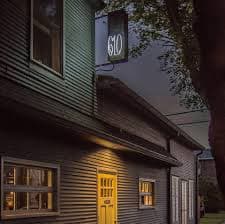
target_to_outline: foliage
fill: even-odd
[[[200,58],[198,45],[192,29],[193,8],[191,0],[111,0],[104,11],[112,11],[118,9],[125,8],[129,14],[129,28],[136,37],[137,41],[130,47],[130,55],[133,57],[138,57],[151,45],[156,42],[162,47],[163,51],[159,58],[161,67],[161,69],[169,75],[172,93],[178,95],[180,98],[180,102],[188,108],[191,109],[201,108],[205,107],[204,103],[192,84],[192,80],[196,81],[199,73],[199,58]]]
[[[204,197],[205,208],[206,212],[214,212],[212,213],[218,212],[222,210],[224,210],[224,204],[222,195],[218,187],[214,183],[210,182],[206,179],[200,178],[199,185],[199,187],[200,195]]]
[[[222,213],[218,213],[216,214],[210,213],[205,215],[204,218],[201,219],[200,224],[222,224],[225,220],[225,213],[223,212],[224,213],[220,212]]]

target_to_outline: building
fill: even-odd
[[[210,149],[207,149],[203,151],[203,153],[199,156],[200,170],[200,176],[209,182],[210,182],[217,186],[218,185],[216,171],[215,161],[213,155],[212,157],[212,153]]]
[[[221,191],[218,184],[216,171],[216,167],[214,158],[212,154],[212,150],[210,149],[205,149],[199,157],[199,191],[201,198],[202,202],[203,200],[205,210],[207,213],[223,211],[224,209],[224,202]]]
[[[203,148],[135,93],[118,80],[111,77],[94,77],[94,21],[95,11],[103,6],[100,0],[50,0],[19,0],[1,0],[0,6],[0,128],[1,150],[1,224],[23,223],[28,224],[65,224],[74,223],[99,224],[118,223],[122,224],[171,223],[196,223],[196,171],[194,150]]]
[[[130,89],[118,79],[108,76],[98,76],[98,86],[99,112],[101,119],[115,126],[119,126],[121,132],[126,131],[142,138],[142,140],[138,139],[135,141],[145,145],[147,145],[146,140],[160,147],[157,152],[166,153],[179,161],[180,165],[169,168],[163,167],[157,167],[163,171],[164,171],[164,175],[158,176],[160,174],[159,169],[156,173],[156,177],[149,174],[151,178],[157,180],[157,184],[164,186],[164,189],[159,188],[163,192],[157,191],[159,192],[159,197],[157,206],[166,206],[166,197],[168,205],[167,210],[157,208],[160,212],[159,216],[162,218],[163,210],[168,216],[166,219],[155,222],[158,223],[167,223],[169,218],[170,223],[197,223],[196,208],[196,193],[196,175],[197,171],[196,162],[196,157],[193,151],[196,148],[202,149],[202,147],[166,118],[158,111],[150,105],[142,98]],[[167,192],[167,196],[161,193]],[[149,146],[149,148],[153,148],[153,146]],[[153,214],[156,216],[157,212]],[[152,221],[153,217],[150,218]]]

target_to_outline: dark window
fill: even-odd
[[[63,72],[62,71],[62,22],[63,6],[62,8],[63,0],[33,0],[33,42],[33,59],[59,73]]]

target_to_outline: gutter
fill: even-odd
[[[195,180],[196,186],[196,192],[195,190],[196,194],[196,211],[195,209],[196,213],[196,224],[199,224],[199,205],[198,201],[199,191],[199,177],[198,173],[199,161],[199,156],[203,153],[203,149],[199,149],[201,150],[200,152],[196,154],[196,182]]]
[[[171,168],[170,166],[167,170],[167,193],[168,191],[167,198],[167,202],[168,212],[167,216],[168,220],[168,224],[171,224]],[[171,144],[170,144],[172,139],[174,138],[172,137],[168,137],[166,140],[167,145],[166,147],[169,154],[171,154]]]

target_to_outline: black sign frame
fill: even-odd
[[[119,10],[111,12],[108,15],[108,38],[112,32],[112,25],[115,19],[121,18],[121,25],[122,25],[124,29],[123,28],[124,38],[124,57],[119,59],[117,59],[111,60],[113,59],[109,56],[108,49],[108,40],[107,41],[107,50],[108,60],[109,62],[114,64],[127,62],[128,60],[128,15],[124,9],[120,10]]]

